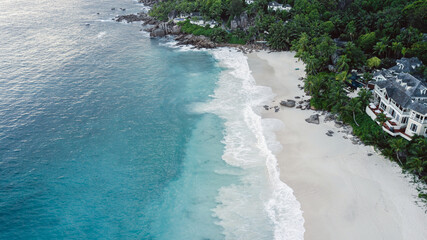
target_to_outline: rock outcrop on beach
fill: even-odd
[[[211,41],[208,37],[202,36],[196,36],[191,34],[189,35],[182,35],[178,36],[175,40],[179,41],[179,45],[193,45],[197,48],[213,48],[217,47],[217,44]]]
[[[282,101],[281,100],[280,105],[287,107],[291,107],[289,108],[295,107],[296,103],[296,102],[297,101],[293,100],[288,99],[287,101]]]
[[[309,118],[305,119],[306,122],[314,124],[319,124],[320,120],[319,122],[319,114],[313,114],[315,115],[311,115]]]

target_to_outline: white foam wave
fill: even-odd
[[[111,19],[98,19],[94,20],[94,22],[117,22],[115,20]]]
[[[195,110],[199,112],[207,112],[216,114],[225,120],[225,134],[224,138],[225,150],[222,158],[229,164],[245,169],[245,175],[241,176],[241,183],[221,188],[217,199],[219,205],[213,210],[215,215],[221,220],[217,223],[223,227],[226,239],[287,239],[298,240],[303,238],[304,232],[302,212],[299,203],[293,194],[293,190],[280,180],[280,175],[276,158],[273,153],[281,150],[281,144],[275,140],[274,130],[281,126],[280,120],[263,119],[255,112],[261,105],[271,101],[274,96],[271,89],[267,87],[257,86],[250,72],[246,57],[235,50],[227,48],[211,50],[214,57],[218,60],[220,65],[228,69],[221,74],[218,85],[210,102],[196,105]]]

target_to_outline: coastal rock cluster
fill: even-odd
[[[179,41],[178,45],[193,45],[197,47],[198,48],[213,48],[217,47],[216,43],[212,42],[208,37],[202,36],[197,36],[191,34],[187,35],[182,35],[178,36],[175,40]]]
[[[118,16],[113,20],[120,22],[124,21],[129,22],[142,21],[144,26],[146,26],[144,29],[145,31],[150,32],[150,37],[164,37],[168,35],[173,35],[177,36],[175,40],[178,41],[178,45],[192,45],[198,48],[214,48],[218,46],[217,44],[211,41],[208,37],[202,36],[197,36],[190,34],[185,34],[181,32],[181,27],[172,22],[165,22],[159,21],[145,13],[137,13],[139,14],[134,14]]]

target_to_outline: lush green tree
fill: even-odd
[[[363,111],[370,102],[370,100],[372,96],[372,92],[364,88],[362,88],[358,93],[358,97],[360,101],[361,105],[361,110]]]
[[[425,0],[419,0],[407,5],[403,10],[403,13],[407,18],[412,27],[419,28],[422,32],[427,32],[427,28],[426,24],[427,20],[427,1]]]
[[[367,66],[372,69],[372,68],[376,68],[380,66],[381,62],[381,60],[377,57],[373,57],[367,60]]]
[[[350,21],[346,26],[345,32],[346,30],[346,35],[353,41],[354,38],[356,33],[356,26],[354,21]]]
[[[230,3],[229,8],[229,12],[230,16],[236,16],[240,15],[243,11],[243,1],[241,0],[231,0]]]
[[[347,59],[347,55],[342,55],[338,58],[336,66],[336,70],[339,72],[343,72],[342,71],[348,72],[349,68],[349,64],[347,64],[351,61],[348,57]]]
[[[376,53],[380,56],[387,56],[387,53],[390,46],[389,45],[389,40],[386,36],[384,39],[383,37],[380,41],[375,44],[373,48],[375,53]]]
[[[378,114],[375,120],[380,123],[380,126],[382,126],[391,118],[388,118],[385,114],[381,113],[379,114]]]
[[[326,22],[322,22],[320,26],[322,30],[326,33],[330,34],[334,31],[335,27],[332,21],[324,21]]]
[[[361,126],[357,123],[356,118],[356,112],[361,113],[363,113],[362,109],[362,105],[363,105],[359,98],[352,98],[348,104],[347,103],[346,108],[347,110],[352,112],[353,118],[354,123],[358,126]]]
[[[371,32],[360,36],[358,40],[359,42],[359,46],[365,51],[370,51],[372,50],[374,45],[376,44],[377,40],[376,34],[375,32]]]
[[[400,42],[392,42],[392,44],[391,48],[393,52],[395,57],[398,58],[400,57],[402,52],[403,46],[404,45]]]
[[[366,62],[366,57],[363,51],[352,42],[348,42],[346,45],[345,49],[345,53],[350,61],[348,62],[350,69],[361,68],[363,67]]]
[[[393,150],[394,151],[399,162],[403,167],[403,164],[400,158],[401,153],[403,152],[408,144],[408,141],[404,139],[399,137],[400,138],[390,140],[389,145],[390,143],[390,146]]]
[[[272,49],[280,50],[284,50],[288,48],[286,40],[286,28],[283,22],[280,20],[281,21],[272,24],[269,29],[268,41],[269,45]]]

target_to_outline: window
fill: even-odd
[[[386,109],[386,105],[382,102],[381,102],[380,107],[383,111],[384,110]]]
[[[396,121],[399,121],[400,117],[398,114],[396,117]]]
[[[402,124],[406,124],[408,120],[408,117],[403,117],[401,122]]]
[[[394,109],[390,109],[390,113],[393,118],[395,118],[396,112],[395,113]]]
[[[416,132],[417,130],[417,125],[413,123],[412,122],[410,129],[412,132]]]
[[[425,128],[425,133],[423,134],[427,135],[427,128]]]

